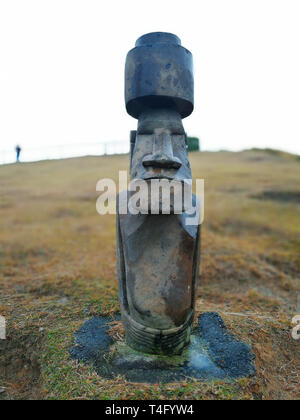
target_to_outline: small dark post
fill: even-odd
[[[130,346],[140,351],[157,354],[179,354],[189,342],[194,315],[200,247],[200,225],[186,226],[186,213],[178,214],[121,214],[117,213],[117,250],[120,304],[127,342]],[[147,180],[162,179],[174,180],[181,183],[192,179],[191,171],[187,153],[186,136],[181,120],[192,113],[194,101],[193,64],[192,54],[182,46],[179,37],[169,33],[157,32],[144,35],[137,40],[135,47],[127,54],[125,73],[125,100],[127,113],[138,120],[137,132],[132,131],[130,136],[131,156],[130,169],[131,179]]]

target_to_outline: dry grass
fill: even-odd
[[[258,376],[254,379],[231,382],[200,383],[193,381],[168,385],[146,385],[126,383],[123,378],[110,381],[99,378],[91,368],[70,360],[68,350],[73,338],[73,333],[86,319],[99,314],[115,314],[118,310],[115,250],[115,221],[113,216],[98,217],[95,209],[96,197],[95,185],[98,179],[106,177],[117,179],[119,169],[127,169],[128,156],[97,157],[5,166],[0,167],[0,314],[6,316],[8,321],[8,340],[0,342],[0,388],[5,387],[6,392],[0,394],[0,398],[14,399],[31,398],[89,399],[133,398],[274,399],[299,398],[300,353],[299,342],[291,339],[291,318],[300,312],[300,203],[297,198],[299,194],[300,162],[295,156],[269,151],[254,151],[239,153],[191,153],[193,176],[205,179],[205,222],[203,226],[203,239],[198,311],[218,311],[224,318],[231,331],[251,345],[257,356]],[[112,335],[122,335],[121,325],[115,324],[112,328]]]

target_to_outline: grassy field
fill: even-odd
[[[68,351],[73,342],[73,334],[85,320],[98,315],[115,315],[118,311],[115,247],[115,216],[99,216],[96,212],[96,181],[105,177],[118,178],[118,169],[128,169],[128,156],[91,157],[4,166],[0,167],[0,314],[7,318],[7,340],[0,340],[0,399],[125,399],[291,399],[300,398],[300,342],[291,338],[291,320],[300,310],[300,160],[295,156],[269,150],[261,151],[254,150],[240,153],[194,153],[190,155],[194,177],[205,179],[205,216],[197,312],[216,311],[221,314],[231,332],[251,345],[256,355],[257,377],[229,382],[200,383],[192,380],[165,385],[136,384],[127,382],[121,377],[114,380],[105,380],[97,375],[91,367],[71,360]],[[117,322],[111,329],[121,335],[122,327]]]

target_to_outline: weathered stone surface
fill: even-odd
[[[121,194],[119,195],[117,210],[117,257],[120,306],[128,345],[137,350],[153,354],[180,354],[189,342],[194,315],[194,308],[198,274],[198,266],[200,250],[200,228],[197,222],[192,226],[187,225],[187,211],[177,214],[171,205],[170,214],[163,214],[162,208],[165,200],[158,200],[158,215],[151,211],[147,214],[124,214],[120,210]],[[149,188],[153,181],[169,180],[181,188],[192,180],[191,170],[187,152],[186,134],[183,127],[182,118],[187,117],[193,110],[194,95],[192,54],[181,46],[181,42],[177,36],[169,33],[156,32],[142,36],[137,40],[136,45],[127,55],[125,70],[125,100],[127,112],[138,120],[137,131],[130,131],[130,172],[131,180],[147,182]],[[154,199],[152,194],[148,204],[150,209]],[[171,202],[174,197],[169,191]],[[193,196],[194,206],[197,198]],[[130,197],[130,190],[125,194]]]
[[[125,99],[127,112],[135,118],[139,118],[142,112],[147,108],[174,108],[184,118],[191,114],[193,110],[194,96],[193,63],[192,54],[185,48],[181,46],[181,41],[176,35],[162,32],[156,32],[141,36],[137,41],[134,48],[127,54],[125,70]]]

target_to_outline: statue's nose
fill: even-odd
[[[167,133],[163,133],[159,135],[155,135],[154,140],[153,149],[153,153],[144,157],[143,162],[144,167],[149,167],[171,169],[179,169],[182,165],[181,160],[173,155],[173,151],[171,135]]]

